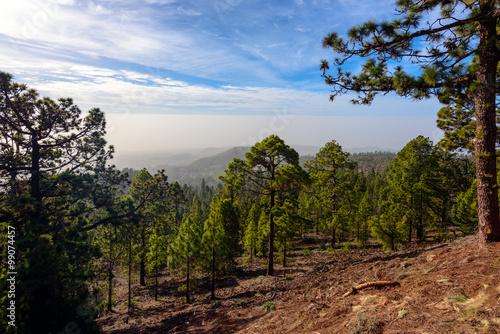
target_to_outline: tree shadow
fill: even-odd
[[[173,316],[165,318],[160,325],[154,326],[134,326],[126,329],[109,332],[109,334],[114,334],[159,333],[195,333],[199,334],[220,333],[232,333],[242,329],[252,322],[262,317],[264,313],[249,318],[241,319],[235,319],[224,317],[212,310],[209,310],[205,312],[190,311],[179,313]],[[217,324],[209,326],[203,330],[203,326],[214,319],[218,320]],[[192,326],[196,328],[196,329],[189,328]]]

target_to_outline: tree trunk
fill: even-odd
[[[113,276],[111,263],[108,267],[108,297],[107,310],[110,311],[112,310],[112,286]]]
[[[271,188],[270,195],[270,215],[269,213],[270,218],[269,247],[268,262],[267,275],[272,276],[274,275],[273,265],[274,259],[274,243],[275,231],[274,220],[273,211],[275,200],[275,190]]]
[[[130,239],[129,243],[128,256],[128,300],[128,311],[130,314],[131,308],[131,281],[132,261],[132,242]]]
[[[287,251],[286,246],[286,239],[284,243],[283,256],[283,266],[285,269],[286,265],[286,249]]]
[[[146,244],[145,228],[143,227],[142,231],[141,232],[141,242],[140,271],[140,285],[142,286],[146,286],[145,277],[145,258],[146,250],[145,252]]]
[[[30,182],[31,190],[31,195],[36,201],[38,206],[42,201],[42,195],[40,189],[40,145],[38,142],[37,134],[33,134],[31,139],[32,143],[31,162],[32,163],[31,168],[31,178]],[[36,208],[39,209],[41,208]]]
[[[155,251],[155,301],[159,300],[158,299],[158,251],[158,247],[156,244]]]
[[[214,300],[215,300],[215,247],[216,246],[212,245],[212,271],[211,294],[211,299]]]
[[[337,212],[336,193],[335,189],[336,185],[336,181],[335,174],[336,170],[336,166],[335,164],[331,167],[333,167],[333,175],[331,180],[332,184],[332,225],[332,239],[331,244],[332,248],[334,247],[336,239],[336,230],[334,225],[335,223],[334,222],[335,216]]]
[[[416,236],[418,241],[416,242],[419,244],[423,242],[423,228],[422,226],[418,226],[416,229]]]
[[[493,1],[484,1],[481,5],[481,14],[487,15],[479,25],[481,50],[478,55],[478,69],[475,74],[479,84],[474,93],[474,98],[476,118],[476,136],[473,141],[475,150],[478,206],[479,247],[491,242],[500,240],[500,223],[497,181],[496,160],[496,135],[497,131],[496,116],[496,77],[498,61],[496,30],[496,19],[490,17],[490,13],[494,13],[494,6]]]
[[[409,224],[408,240],[408,244],[411,244],[412,239],[413,227],[412,220],[410,217]]]
[[[190,281],[190,259],[188,256],[187,261],[187,272],[186,289],[186,302],[189,303],[190,303],[189,289]]]
[[[113,242],[111,234],[109,234],[109,253],[108,274],[108,297],[107,310],[110,311],[112,310],[112,291],[113,271],[112,252]]]
[[[332,248],[334,247],[336,240],[336,228],[334,227],[332,227],[332,239],[331,244]]]

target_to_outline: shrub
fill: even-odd
[[[277,309],[276,308],[273,302],[269,301],[267,301],[263,306],[266,312],[273,310]]]
[[[308,247],[305,247],[303,250],[303,256],[310,256],[311,252]]]

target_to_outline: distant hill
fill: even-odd
[[[385,149],[378,147],[374,147],[368,146],[370,147],[364,147],[346,148],[342,149],[352,154],[361,153],[365,153],[384,152],[397,153],[397,150],[389,149]]]
[[[199,159],[191,163],[188,167],[192,170],[196,172],[201,172],[209,170],[219,170],[224,171],[229,163],[235,158],[241,159],[245,159],[245,153],[251,148],[247,147],[235,147],[228,150],[209,157]]]
[[[218,177],[223,174],[229,163],[235,158],[244,159],[249,147],[234,147],[232,148],[215,148],[180,150],[172,150],[154,153],[155,152],[143,152],[122,154],[116,159],[111,161],[119,168],[128,168],[139,170],[145,167],[152,173],[164,168],[169,178],[170,182],[177,182],[194,186],[200,185],[202,180],[205,179],[206,184],[213,187],[219,183]],[[365,153],[354,153],[350,151],[351,155],[351,159],[358,163],[359,168],[367,172],[372,168],[377,172],[381,172],[390,165],[396,154],[391,152],[371,151],[377,148],[366,148]],[[315,146],[297,145],[293,147],[299,152],[301,165],[307,160],[313,158],[320,148]],[[360,149],[354,149],[353,151],[362,150]]]
[[[151,170],[161,169],[160,166],[186,166],[201,158],[213,156],[229,149],[227,148],[203,148],[201,149],[175,149],[159,151],[127,152],[117,152],[114,158],[109,162],[120,168],[128,168],[141,169],[145,167]]]
[[[359,169],[365,172],[365,176],[372,168],[376,173],[381,173],[391,165],[393,160],[396,158],[397,154],[392,152],[380,152],[371,152],[357,153],[351,154],[350,158],[358,164],[358,169]]]
[[[158,170],[165,169],[167,176],[168,174],[170,182],[178,182],[181,184],[187,184],[193,186],[199,186],[204,178],[206,183],[208,186],[216,186],[219,182],[218,177],[223,174],[229,163],[235,158],[244,159],[246,153],[249,149],[249,147],[235,147],[228,149],[226,148],[219,151],[212,149],[213,154],[192,160],[185,164],[175,162],[167,161],[161,164],[157,164],[153,166],[146,166],[150,172],[155,172]],[[205,153],[208,151],[203,151],[199,153]]]

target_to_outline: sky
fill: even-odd
[[[352,26],[368,20],[388,20],[395,16],[395,0],[295,0],[285,1],[235,0],[30,0],[18,1],[0,0],[0,71],[11,73],[15,81],[26,83],[41,94],[52,98],[71,97],[83,111],[98,107],[106,113],[108,122],[108,142],[116,147],[116,156],[123,152],[148,151],[183,148],[250,146],[273,133],[284,139],[287,144],[323,146],[327,141],[336,140],[345,148],[378,147],[382,149],[400,149],[413,138],[421,134],[436,142],[442,136],[435,124],[439,103],[433,100],[415,102],[391,95],[380,97],[370,106],[355,106],[350,103],[351,95],[341,96],[333,102],[329,102],[329,88],[324,83],[319,67],[321,59],[333,59],[336,55],[320,46],[323,38],[329,31],[337,31],[342,35]],[[350,65],[354,71],[362,64],[353,61]]]

